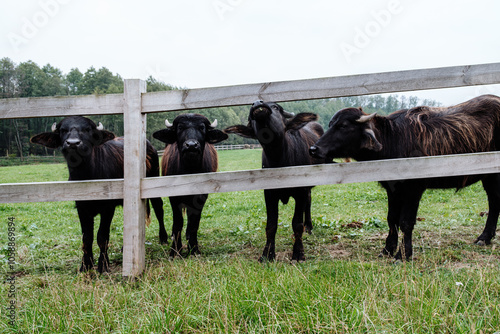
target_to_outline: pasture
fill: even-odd
[[[158,227],[155,216],[146,231],[146,271],[133,282],[123,280],[121,271],[123,226],[123,209],[118,209],[112,222],[109,254],[111,265],[111,274],[78,273],[81,257],[81,232],[74,202],[1,204],[0,262],[3,283],[0,287],[0,333],[298,333],[500,333],[500,255],[496,238],[490,246],[481,247],[471,244],[483,229],[487,207],[486,196],[480,184],[458,191],[428,190],[423,197],[414,234],[414,260],[409,262],[394,262],[391,258],[377,258],[387,235],[387,201],[385,191],[375,183],[317,186],[312,191],[313,234],[304,236],[305,262],[291,262],[292,231],[291,227],[292,205],[280,206],[280,224],[276,240],[277,262],[257,263],[265,242],[265,209],[263,191],[211,194],[204,209],[198,237],[202,256],[169,260],[169,247],[158,244]],[[68,171],[64,164],[0,167],[0,183],[66,180]],[[7,257],[7,225],[9,217],[15,217],[16,243],[15,284],[16,324],[11,326],[6,312],[10,273]],[[220,171],[261,168],[260,150],[219,151]],[[165,225],[170,237],[172,222],[170,205],[165,197]]]

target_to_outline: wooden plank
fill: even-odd
[[[161,197],[206,193],[255,190],[289,187],[377,181],[388,181],[402,179],[495,173],[500,172],[500,153],[494,152],[428,157],[334,164],[239,171],[147,178],[142,178],[142,198]],[[71,181],[6,184],[0,184],[0,203],[40,202],[123,198],[123,179],[111,180]]]
[[[20,98],[0,99],[0,119],[15,118],[26,118],[46,116],[59,116],[82,115],[105,114],[117,114],[122,113],[123,107],[123,94],[108,94],[106,95],[65,96],[49,97],[27,98]]]
[[[0,184],[0,203],[16,203],[39,202],[64,201],[83,200],[110,199],[118,199],[123,198],[123,179],[106,179],[108,180],[85,181],[71,181],[49,182],[25,183],[20,183]]]
[[[175,176],[168,176],[143,179],[142,186],[142,198],[176,196],[200,193],[209,193],[243,191],[332,184],[394,180],[463,175],[496,173],[500,173],[500,153],[493,152],[462,155],[456,155],[385,160],[305,166],[230,172],[224,172]]]
[[[299,100],[342,97],[430,89],[492,84],[500,83],[500,63],[466,66],[461,66],[368,74],[337,77],[302,80],[240,85],[232,86],[147,93],[143,95],[143,113],[153,112],[181,110],[250,104],[256,100],[277,101],[281,102]]]
[[[500,63],[478,65],[389,72],[314,79],[263,83],[220,87],[169,91],[143,94],[143,113],[153,112],[194,109],[249,104],[258,99],[277,101],[287,101],[363,95],[431,89],[500,83]],[[33,98],[13,98],[0,100],[0,119],[48,116],[87,115],[100,114],[118,114],[123,111],[123,94],[108,94],[103,95],[69,96]]]
[[[141,94],[146,92],[146,82],[141,80],[125,80],[124,85],[124,189],[124,221],[123,244],[123,276],[130,277],[135,277],[142,273],[145,267],[145,200],[141,199],[141,179],[145,177],[146,173],[146,115],[141,113]]]

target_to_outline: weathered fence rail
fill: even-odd
[[[13,118],[124,113],[125,151],[125,179],[69,182],[53,182],[0,185],[0,202],[9,203],[124,198],[124,239],[123,276],[137,276],[144,270],[144,199],[150,197],[237,191],[329,184],[391,180],[458,175],[495,173],[500,172],[500,153],[495,152],[448,156],[431,157],[297,167],[151,178],[145,178],[144,161],[146,113],[249,104],[257,99],[279,101],[287,101],[373,94],[500,83],[500,63],[451,67],[292,81],[149,93],[145,93],[145,82],[138,80],[125,80],[125,93],[97,96],[0,99],[0,118]]]

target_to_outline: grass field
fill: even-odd
[[[485,195],[480,184],[461,190],[432,190],[424,194],[414,235],[414,260],[409,262],[395,262],[391,259],[377,257],[387,234],[385,191],[375,183],[320,186],[313,188],[313,234],[304,236],[306,262],[291,263],[293,202],[280,208],[280,225],[277,237],[277,262],[261,264],[257,261],[265,242],[265,209],[262,191],[215,194],[210,195],[204,210],[199,235],[201,255],[197,257],[168,259],[169,248],[158,244],[158,227],[155,218],[146,232],[146,272],[134,282],[122,280],[122,259],[123,216],[121,208],[117,209],[112,226],[109,252],[112,272],[108,274],[78,273],[81,257],[81,233],[74,202],[0,204],[0,264],[3,283],[0,287],[0,333],[493,333],[500,332],[500,255],[496,238],[490,246],[482,247],[471,244],[483,229],[486,217],[479,214],[488,210]],[[29,182],[67,179],[67,168],[62,164],[0,167],[0,182]],[[260,168],[260,150],[220,151],[220,167],[222,171]],[[14,271],[10,270],[7,226],[10,216],[14,218],[16,247]],[[9,325],[9,304],[15,302],[15,325]],[[170,207],[165,197],[167,231],[172,228]],[[94,255],[99,254],[95,244]]]

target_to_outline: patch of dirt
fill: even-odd
[[[350,228],[359,229],[363,227],[363,223],[361,222],[356,221],[352,221],[351,223],[341,225],[342,228]]]
[[[342,244],[338,243],[336,244],[332,244],[327,246],[327,251],[331,259],[344,259],[352,255],[351,251],[347,250]]]

